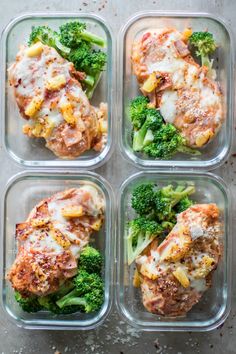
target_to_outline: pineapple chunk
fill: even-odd
[[[96,231],[99,231],[102,225],[103,220],[102,219],[98,219],[98,220],[94,222],[91,226],[92,229]]]
[[[49,218],[35,218],[37,219],[32,219],[31,221],[31,225],[34,227],[40,227],[45,225],[48,224],[49,220]]]
[[[154,72],[150,74],[148,78],[144,83],[142,87],[142,90],[149,93],[151,92],[157,87],[161,80],[161,77],[157,78],[155,72]]]
[[[135,270],[133,280],[133,286],[137,288],[139,288],[141,284],[141,283],[138,271],[137,270],[136,268]]]
[[[83,207],[81,206],[69,206],[62,209],[61,210],[61,214],[63,217],[70,218],[76,218],[80,217],[84,215]]]
[[[153,268],[149,266],[151,265],[149,263],[145,263],[141,265],[140,272],[142,275],[152,280],[156,280],[158,277],[157,271],[156,273],[155,271],[156,269],[153,269]],[[152,271],[154,270],[154,272]]]
[[[38,56],[42,53],[43,49],[43,45],[40,41],[36,43],[30,47],[26,50],[26,55],[29,57],[33,57]]]
[[[212,258],[208,256],[204,256],[201,261],[200,263],[200,267],[196,269],[193,273],[193,275],[196,279],[203,278],[204,278],[210,273],[213,268],[215,264],[215,260]]]
[[[46,88],[49,90],[57,90],[64,86],[65,86],[66,82],[66,78],[65,75],[60,75],[56,76],[52,78],[46,82]]]
[[[60,107],[63,117],[68,124],[75,125],[77,121],[77,118],[74,116],[73,111],[72,105],[69,103],[61,105],[61,107]]]
[[[108,127],[107,121],[101,120],[99,122],[99,128],[102,134],[103,133],[107,133]]]
[[[193,32],[191,28],[185,28],[182,34],[182,38],[184,41],[188,41],[189,37],[191,36]]]
[[[201,147],[209,141],[213,135],[214,135],[212,131],[208,129],[207,131],[206,129],[206,131],[199,134],[196,139],[196,143],[197,147]]]
[[[29,135],[31,131],[31,126],[29,124],[25,124],[22,128],[22,132],[27,135]]]
[[[36,137],[42,137],[43,125],[41,123],[37,122],[34,126],[34,128],[32,130],[32,134]]]
[[[178,268],[173,272],[173,274],[175,277],[180,283],[184,288],[188,288],[190,284],[190,282],[184,269],[180,267],[176,267]]]
[[[65,249],[69,248],[71,244],[68,238],[61,233],[60,231],[56,230],[52,227],[50,231],[50,234],[55,241],[63,248]]]
[[[36,114],[39,109],[40,111],[41,106],[43,102],[43,98],[39,96],[35,96],[31,101],[26,108],[25,113],[27,116],[32,117]]]

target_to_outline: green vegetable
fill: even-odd
[[[175,209],[176,213],[180,213],[184,211],[193,205],[193,203],[189,198],[187,195],[186,197],[179,201],[180,202],[176,205]]]
[[[183,190],[175,189],[174,189],[172,185],[167,185],[169,186],[164,187],[156,192],[155,207],[155,211],[157,215],[158,220],[162,220],[174,222],[173,221],[173,214],[175,219],[175,212],[173,213],[173,207],[175,206],[183,199],[187,196],[195,192],[195,188],[192,186],[187,187]]]
[[[42,307],[38,301],[38,297],[31,295],[33,296],[27,297],[23,297],[19,292],[15,292],[15,298],[18,303],[24,312],[33,313],[40,311],[42,308]]]
[[[138,96],[132,100],[129,109],[129,114],[134,128],[138,129],[142,126],[146,119],[146,113],[147,105],[149,101],[147,97],[142,96]]]
[[[196,55],[200,57],[201,57],[201,64],[207,66],[210,70],[212,67],[213,61],[209,59],[209,56],[215,52],[216,48],[216,43],[212,34],[208,32],[194,32],[189,38],[189,42],[192,46],[196,48]]]
[[[145,120],[144,124],[142,125],[140,129],[134,132],[133,143],[133,150],[136,151],[141,151],[144,147],[150,140],[151,131],[153,136],[155,131],[159,131],[163,125],[163,119],[159,112],[155,109],[153,108],[149,108],[151,109],[146,109],[146,113]],[[148,139],[147,137],[147,133],[149,137]]]
[[[144,216],[142,215],[147,215],[152,213],[155,207],[155,201],[154,184],[150,183],[146,183],[148,184],[141,184],[137,186],[134,190],[132,194],[131,203],[132,207],[136,212],[138,214]]]
[[[133,144],[132,145],[134,151],[139,152],[143,152],[153,158],[166,159],[170,158],[178,152],[182,152],[199,156],[200,152],[196,150],[186,146],[186,141],[172,124],[165,124],[164,120],[159,111],[153,108],[149,108],[148,103],[148,98],[143,96],[139,96],[131,101],[129,112],[132,123],[133,124],[132,137]]]
[[[78,275],[74,278],[74,282],[75,288],[69,293],[57,301],[56,303],[59,308],[63,309],[69,306],[79,306],[81,311],[83,311],[87,313],[97,311],[100,309],[104,301],[104,286],[102,278],[98,274],[94,273],[89,273],[84,270],[80,270]]]
[[[81,252],[79,260],[79,269],[80,271],[83,270],[87,271],[89,273],[94,273],[101,274],[103,260],[102,256],[100,252],[94,248],[90,246],[86,246],[82,252]]]
[[[192,202],[188,196],[195,192],[194,186],[190,186],[186,187],[182,186],[177,186],[175,189],[172,184],[162,188],[158,188],[152,183],[144,183],[137,186],[133,191],[131,198],[131,205],[138,215],[139,216],[129,222],[128,227],[127,245],[128,263],[131,264],[135,259],[152,241],[157,236],[161,239],[165,238],[172,229],[176,223],[176,214],[185,210],[192,205]]]
[[[99,46],[104,47],[106,46],[106,41],[102,38],[94,34],[87,31],[86,30],[86,24],[78,21],[71,21],[73,22],[68,22],[64,24],[59,27],[60,35],[60,39],[63,44],[71,48],[75,48],[79,46],[82,40]]]
[[[52,47],[58,51],[63,57],[67,57],[67,56],[70,52],[70,48],[64,45],[60,42],[60,38],[57,32],[54,31],[47,26],[38,26],[33,28],[28,42],[29,46],[39,41],[43,43],[45,45]]]
[[[131,264],[135,259],[151,242],[155,237],[162,234],[163,228],[158,223],[153,220],[150,220],[144,217],[139,217],[129,222],[127,241],[128,264]]]

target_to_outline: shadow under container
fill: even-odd
[[[166,172],[141,172],[133,175],[124,182],[120,188],[119,207],[119,224],[117,242],[117,303],[121,314],[128,323],[142,330],[149,331],[208,331],[214,329],[224,322],[228,315],[230,310],[231,284],[231,261],[232,241],[230,212],[231,208],[228,188],[221,178],[209,173],[170,173]],[[223,232],[222,242],[223,246],[223,254],[216,271],[214,273],[212,287],[204,293],[198,304],[194,305],[185,317],[168,318],[159,316],[148,312],[142,304],[141,289],[133,287],[133,279],[135,268],[134,262],[129,267],[127,261],[127,248],[126,244],[127,230],[126,226],[128,221],[132,219],[135,215],[131,205],[131,197],[133,189],[138,185],[148,182],[152,182],[161,187],[171,184],[195,184],[196,191],[191,197],[196,203],[216,203],[220,209]]]
[[[119,99],[118,97],[120,115],[119,119],[120,131],[120,148],[125,158],[132,162],[140,168],[166,168],[170,167],[189,168],[194,168],[206,170],[214,169],[223,163],[229,154],[232,143],[233,121],[233,100],[234,94],[233,89],[234,51],[231,30],[221,18],[205,13],[185,13],[169,12],[163,13],[155,11],[146,11],[135,15],[129,19],[120,32],[118,52],[120,53],[119,66]],[[146,31],[152,29],[170,27],[182,31],[189,26],[195,31],[203,31],[207,30],[212,33],[218,45],[214,58],[214,69],[223,94],[223,108],[225,121],[218,134],[206,147],[202,148],[200,156],[193,156],[179,153],[167,160],[155,160],[140,153],[132,151],[132,142],[131,135],[132,127],[128,113],[130,101],[135,97],[142,94],[138,86],[137,80],[132,71],[131,54],[133,42],[139,38]]]
[[[27,14],[22,15],[12,20],[7,26],[2,34],[1,45],[1,103],[2,137],[5,149],[9,156],[21,165],[29,167],[56,167],[61,168],[68,167],[87,168],[92,169],[106,162],[112,152],[113,138],[112,134],[113,116],[113,101],[114,73],[112,68],[113,54],[113,40],[110,30],[104,20],[99,16],[89,14],[77,13],[48,13]],[[27,44],[28,39],[33,27],[47,25],[56,31],[63,23],[74,20],[78,20],[86,23],[88,30],[105,39],[107,43],[105,50],[107,54],[107,64],[90,103],[94,106],[98,107],[101,102],[107,102],[108,106],[108,136],[106,145],[101,152],[97,152],[91,149],[75,159],[71,160],[61,159],[55,156],[49,149],[45,147],[45,139],[28,138],[22,131],[22,127],[26,122],[20,115],[13,93],[8,83],[7,69],[15,60],[18,51],[21,44]]]
[[[5,311],[11,320],[20,327],[31,329],[77,329],[82,330],[94,328],[98,326],[104,321],[110,310],[112,301],[113,257],[113,239],[115,239],[115,235],[113,215],[113,206],[114,202],[112,189],[106,180],[94,173],[81,173],[73,174],[53,173],[28,172],[18,174],[9,181],[4,194],[2,203],[3,217],[4,222],[2,228],[2,257],[3,261],[2,284],[2,304]],[[100,311],[88,314],[82,313],[76,313],[65,315],[55,315],[46,311],[42,311],[35,313],[27,313],[21,310],[14,298],[14,292],[10,283],[6,278],[7,272],[15,260],[17,249],[15,234],[15,226],[17,223],[24,222],[32,208],[41,200],[55,193],[66,189],[79,187],[85,183],[94,185],[104,197],[105,201],[105,219],[102,229],[97,233],[91,235],[90,244],[99,249],[104,258],[103,276],[105,285],[105,296],[104,303]]]

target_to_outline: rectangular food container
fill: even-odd
[[[113,137],[112,138],[113,102],[113,93],[114,73],[112,68],[113,44],[113,40],[110,30],[104,20],[100,16],[80,13],[42,13],[22,15],[12,20],[7,26],[2,34],[1,45],[1,113],[3,142],[8,155],[21,165],[32,167],[36,166],[41,167],[66,167],[93,168],[105,162],[109,157],[112,151]],[[106,69],[103,73],[94,95],[91,101],[92,105],[97,106],[102,102],[107,102],[108,106],[108,137],[106,146],[100,153],[93,150],[89,150],[76,159],[72,160],[65,160],[57,158],[50,150],[46,148],[44,139],[32,139],[24,135],[22,131],[22,127],[26,121],[20,116],[16,102],[8,83],[7,70],[11,63],[15,61],[15,58],[21,44],[27,43],[31,31],[33,26],[47,25],[54,29],[58,29],[60,25],[71,20],[80,20],[86,23],[89,30],[106,39],[107,43],[107,62]]]
[[[115,232],[113,220],[113,193],[111,188],[106,180],[94,173],[84,172],[67,174],[59,172],[55,173],[27,172],[29,173],[20,173],[11,178],[6,187],[2,199],[2,220],[4,220],[2,227],[1,257],[3,261],[1,278],[2,280],[1,298],[3,307],[8,316],[12,320],[20,327],[31,329],[80,329],[82,330],[94,328],[101,324],[108,314],[111,306],[112,296],[113,246],[113,240],[115,237]],[[91,236],[91,243],[100,250],[104,258],[104,267],[103,274],[105,285],[105,300],[103,306],[99,312],[87,314],[77,313],[66,315],[57,315],[44,311],[30,314],[21,310],[14,298],[14,293],[10,283],[6,278],[7,271],[11,266],[16,256],[16,249],[15,228],[16,224],[25,220],[33,207],[42,199],[65,189],[79,186],[85,182],[94,185],[104,195],[106,206],[104,225],[97,235]]]
[[[230,30],[223,20],[210,14],[200,13],[186,13],[147,11],[135,15],[129,19],[120,32],[118,48],[119,58],[119,87],[118,91],[119,95],[118,101],[120,114],[120,147],[123,154],[126,158],[141,168],[165,168],[169,167],[190,168],[194,168],[207,170],[215,168],[221,164],[227,157],[231,147],[233,127],[233,67],[234,56],[232,35]],[[128,108],[131,99],[142,93],[138,87],[136,76],[132,74],[131,55],[132,42],[148,29],[161,28],[164,27],[173,27],[181,31],[190,26],[195,31],[202,31],[207,30],[213,34],[219,46],[214,57],[214,68],[216,69],[217,77],[223,92],[223,106],[225,114],[225,121],[218,135],[206,147],[201,150],[202,154],[196,157],[184,154],[178,154],[169,160],[155,160],[145,156],[132,150],[131,131],[131,125],[128,113]]]
[[[117,241],[117,302],[119,310],[126,321],[142,330],[151,331],[207,331],[212,330],[224,322],[228,315],[230,310],[231,282],[231,244],[232,240],[230,212],[231,208],[229,192],[227,187],[221,178],[209,173],[190,173],[182,172],[178,173],[158,172],[152,172],[148,171],[135,174],[128,178],[122,185],[120,189],[119,204],[119,225]],[[220,208],[224,234],[223,237],[223,255],[214,274],[212,288],[207,290],[199,302],[189,312],[187,316],[174,319],[161,317],[150,313],[142,306],[141,290],[133,287],[133,279],[135,267],[134,263],[129,267],[127,263],[126,234],[127,236],[127,223],[134,215],[130,200],[133,188],[138,185],[145,182],[154,182],[160,187],[165,186],[171,183],[194,183],[196,190],[192,197],[196,202],[203,203],[216,203]]]

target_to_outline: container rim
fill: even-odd
[[[74,12],[56,11],[42,12],[29,12],[23,13],[11,19],[4,28],[0,36],[0,62],[2,63],[0,71],[0,86],[2,90],[0,97],[1,108],[0,109],[1,122],[0,124],[2,133],[1,134],[1,138],[4,150],[8,156],[18,165],[28,168],[40,168],[44,169],[53,168],[57,169],[64,168],[72,168],[88,169],[92,170],[101,166],[109,160],[114,151],[115,146],[114,141],[114,132],[116,124],[114,102],[113,94],[115,89],[114,80],[110,80],[110,89],[107,97],[110,102],[109,112],[110,138],[110,142],[106,144],[105,148],[97,156],[84,160],[65,160],[61,159],[48,161],[45,164],[45,160],[25,160],[19,157],[9,149],[6,143],[5,128],[6,130],[6,116],[5,118],[6,111],[5,98],[6,94],[5,89],[7,64],[6,66],[6,41],[9,31],[19,22],[32,18],[61,18],[65,17],[78,18],[87,18],[96,21],[105,28],[110,38],[111,48],[111,64],[112,76],[116,78],[116,73],[113,69],[112,63],[115,63],[116,46],[112,29],[105,19],[100,15],[83,12]]]
[[[124,320],[132,326],[143,331],[161,331],[166,332],[170,331],[179,332],[187,331],[200,332],[207,332],[215,329],[225,322],[231,310],[232,284],[232,245],[233,241],[232,236],[232,214],[228,211],[232,210],[232,199],[229,188],[221,177],[210,172],[192,171],[181,170],[171,171],[167,170],[161,171],[156,171],[150,170],[145,172],[141,171],[133,174],[126,179],[120,186],[119,191],[119,195],[117,200],[118,219],[116,245],[116,279],[115,302],[120,314]],[[143,321],[134,321],[122,303],[120,295],[121,261],[121,240],[122,236],[121,217],[121,201],[122,195],[126,187],[133,181],[143,176],[149,176],[147,175],[167,176],[165,175],[174,176],[182,176],[186,178],[197,177],[202,177],[211,180],[219,188],[220,188],[226,197],[228,204],[225,209],[225,212],[227,216],[228,223],[225,227],[227,238],[227,257],[226,261],[227,275],[227,288],[226,303],[222,310],[218,312],[217,316],[215,320],[211,319],[208,324],[208,320],[202,321],[202,325],[193,326],[189,326],[189,323],[184,324],[178,321],[178,326],[174,326],[170,324],[161,325],[161,322],[156,321],[157,324],[152,325],[143,323]]]
[[[118,59],[119,72],[122,74],[117,77],[118,88],[119,87],[117,94],[117,102],[119,102],[121,114],[117,116],[119,124],[119,148],[123,157],[124,157],[126,161],[131,163],[135,166],[142,170],[150,169],[168,169],[170,170],[175,169],[182,170],[188,168],[193,170],[197,169],[203,171],[213,170],[221,166],[227,159],[232,149],[233,139],[233,129],[228,129],[227,134],[227,146],[216,156],[204,161],[190,161],[192,166],[189,166],[189,161],[181,160],[177,161],[173,160],[146,160],[134,155],[131,151],[127,151],[124,146],[123,131],[124,112],[123,91],[123,82],[124,68],[123,64],[124,48],[124,38],[127,31],[134,22],[145,17],[179,17],[184,18],[188,17],[197,18],[197,17],[208,18],[217,22],[224,27],[229,37],[230,56],[230,63],[228,71],[229,73],[229,77],[234,77],[235,70],[234,65],[235,60],[234,57],[235,47],[232,30],[226,19],[224,17],[207,12],[170,11],[148,10],[146,11],[141,11],[137,12],[128,18],[125,24],[120,29],[118,34],[117,53],[119,49],[120,56]],[[229,113],[227,117],[229,121],[229,128],[233,127],[235,119],[234,116],[234,108],[235,104],[234,99],[234,86],[231,80],[229,80],[229,93],[227,97],[228,101]]]
[[[106,307],[101,309],[98,318],[92,318],[88,320],[89,324],[87,325],[83,323],[79,324],[79,319],[76,324],[72,325],[72,320],[67,326],[63,320],[59,320],[51,325],[49,323],[37,324],[30,324],[28,321],[24,322],[24,320],[18,319],[10,314],[4,305],[4,287],[3,289],[4,281],[5,247],[5,219],[6,215],[5,204],[6,195],[12,186],[23,179],[33,177],[42,177],[47,178],[51,176],[56,177],[63,177],[63,179],[71,178],[76,176],[86,178],[86,177],[94,179],[93,183],[100,183],[108,195],[110,207],[109,215],[110,219],[106,247],[108,247],[108,255],[110,260],[114,260],[114,244],[116,237],[116,229],[114,221],[114,194],[113,189],[109,182],[103,177],[94,172],[80,170],[76,172],[72,170],[67,171],[50,169],[46,171],[40,169],[36,170],[28,170],[19,172],[9,178],[2,192],[1,199],[1,216],[4,221],[1,226],[1,249],[0,270],[2,275],[0,285],[0,290],[1,294],[0,299],[0,305],[4,312],[8,317],[10,321],[19,327],[27,329],[64,330],[89,330],[99,327],[105,320],[111,311],[114,295],[113,297],[114,288],[113,290],[114,269],[113,262],[106,266],[106,272],[108,272],[108,280],[107,278],[108,286],[107,303]]]

